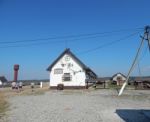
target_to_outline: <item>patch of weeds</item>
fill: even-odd
[[[6,113],[6,112],[8,109],[9,105],[6,99],[5,98],[4,94],[0,92],[0,118],[1,120],[3,116],[4,117]]]
[[[121,96],[119,97],[122,98],[134,100],[143,100],[143,101],[150,98],[147,97],[149,96],[147,95],[139,95],[133,94],[135,95],[131,94],[133,95],[126,94],[124,94]]]
[[[30,95],[34,95],[35,96],[40,95],[44,95],[46,91],[42,90],[37,89],[39,90],[37,90],[36,88],[35,90],[31,90],[25,91],[20,93],[20,95],[26,95],[24,96],[28,95],[26,96]]]
[[[67,95],[78,94],[82,94],[83,92],[83,90],[63,90],[62,93],[62,95]]]

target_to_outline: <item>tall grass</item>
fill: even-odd
[[[3,92],[0,92],[0,119],[4,116],[6,111],[7,111],[8,107],[8,102],[7,102]]]

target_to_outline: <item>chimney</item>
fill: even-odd
[[[14,67],[14,81],[17,82],[18,76],[19,65],[17,64],[15,64]]]

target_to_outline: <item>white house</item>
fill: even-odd
[[[121,73],[116,73],[116,74],[112,76],[112,80],[114,83],[115,81],[117,85],[122,85],[126,80],[126,76]]]
[[[64,88],[85,88],[86,86],[86,79],[88,79],[93,78],[93,79],[97,77],[97,75],[89,68],[78,59],[70,50],[71,49],[65,49],[65,51],[50,65],[47,70],[50,72],[50,88],[57,88],[58,84],[63,84]]]

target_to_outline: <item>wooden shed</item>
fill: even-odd
[[[135,89],[150,89],[150,77],[135,77],[134,80]]]

